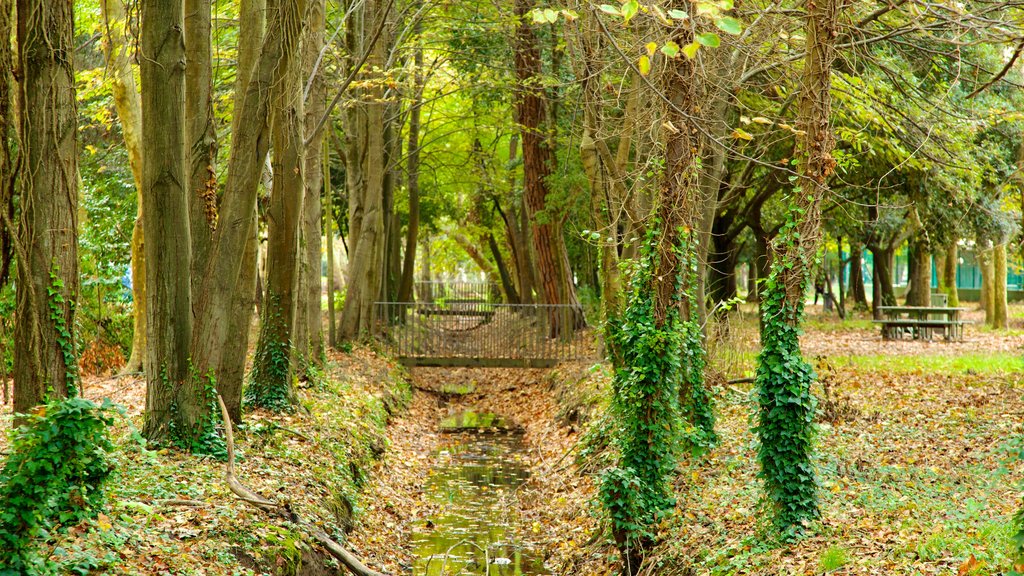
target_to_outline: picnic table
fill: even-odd
[[[936,333],[941,334],[946,341],[963,341],[963,325],[968,322],[960,319],[960,315],[966,308],[938,306],[881,306],[879,309],[885,318],[872,321],[881,325],[883,340],[902,339],[905,335],[915,339],[931,340]]]

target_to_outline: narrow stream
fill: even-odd
[[[467,411],[445,419],[441,424],[445,440],[435,455],[435,464],[425,484],[426,497],[441,506],[441,511],[418,528],[411,537],[417,559],[414,576],[452,576],[457,574],[483,576],[528,576],[549,574],[540,558],[512,538],[512,526],[516,519],[510,497],[515,488],[528,478],[528,468],[522,461],[526,454],[522,433],[509,427],[501,417],[493,414]]]

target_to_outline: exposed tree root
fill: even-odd
[[[345,566],[354,576],[387,576],[365,566],[362,562],[330,537],[320,528],[308,522],[301,520],[288,504],[280,504],[266,499],[240,482],[234,474],[234,455],[233,428],[231,420],[222,398],[218,394],[218,399],[224,423],[228,458],[226,468],[226,480],[230,489],[237,498],[262,510],[282,517],[304,529],[325,548],[328,552]]]

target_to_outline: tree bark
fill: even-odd
[[[180,0],[168,0],[164,2],[144,2],[141,7],[141,52],[146,55],[141,61],[142,101],[143,219],[146,228],[147,328],[147,356],[145,366],[147,385],[146,419],[144,433],[150,440],[164,440],[173,432],[187,438],[198,436],[201,421],[208,412],[208,404],[203,396],[201,379],[190,378],[190,339],[192,335],[191,262],[185,132],[185,48],[183,7]]]
[[[992,311],[991,326],[996,329],[1008,329],[1007,298],[1007,256],[1005,243],[1001,242],[994,246],[992,253],[993,284],[992,301]]]
[[[230,331],[239,321],[234,312],[239,309],[236,299],[247,244],[250,240],[259,182],[269,145],[268,124],[272,87],[283,81],[284,62],[291,61],[297,47],[296,31],[300,29],[301,7],[295,0],[271,0],[266,4],[267,26],[259,57],[255,61],[244,91],[236,96],[235,110],[238,117],[228,161],[228,172],[220,205],[217,228],[215,232],[201,289],[196,304],[196,318],[192,346],[194,363],[199,374],[216,373],[218,388],[240,386],[241,382],[226,382],[224,377],[225,345],[229,338],[239,338]]]
[[[71,2],[49,2],[45,0],[19,0],[17,7],[17,38],[20,56],[21,85],[20,114],[20,171],[19,175],[21,220],[18,232],[18,261],[14,363],[14,413],[24,413],[50,398],[59,398],[75,394],[78,380],[74,306],[78,295],[77,221],[78,213],[77,158],[77,113],[73,67],[73,16]]]
[[[302,32],[301,22],[305,12],[305,0],[285,0],[285,9],[295,11],[294,26],[285,29],[284,43],[289,46],[288,56],[281,59],[272,89],[271,135],[273,148],[272,166],[273,182],[267,214],[267,247],[265,300],[261,318],[261,325],[250,383],[251,398],[255,404],[273,408],[282,408],[281,402],[294,403],[297,399],[292,377],[295,371],[295,352],[294,339],[299,301],[299,239],[304,197],[306,193],[305,178],[304,112],[301,55],[298,49]],[[319,239],[319,225],[315,236]]]
[[[994,311],[993,304],[993,296],[994,290],[993,286],[994,276],[994,271],[992,259],[992,248],[978,243],[976,246],[975,254],[977,262],[982,274],[982,282],[980,292],[979,310],[980,309],[985,311],[985,322],[990,324],[992,320]]]
[[[335,261],[335,248],[333,224],[334,223],[333,192],[331,184],[330,163],[330,141],[326,138],[323,143],[322,165],[325,205],[324,223],[327,255],[328,295],[327,311],[328,315],[328,343],[333,348],[337,346],[335,299],[336,284],[335,279],[336,270]]]
[[[929,306],[931,301],[931,255],[927,240],[923,236],[919,235],[910,240],[909,246],[911,279],[910,277],[910,287],[906,296],[906,306]]]
[[[217,181],[215,168],[217,140],[212,94],[211,5],[211,0],[184,0],[185,70],[185,140],[188,154],[189,212],[192,253],[192,289],[197,292],[202,284],[202,275],[205,271],[213,234],[217,219]]]
[[[351,107],[346,134],[348,147],[346,151],[350,226],[349,264],[346,282],[346,296],[339,327],[339,339],[350,340],[368,333],[372,330],[374,302],[381,291],[384,260],[385,241],[383,195],[385,163],[385,105],[382,101],[383,89],[380,72],[385,64],[385,47],[390,43],[381,37],[372,47],[366,66],[368,83],[360,97],[360,101]],[[368,0],[363,7],[367,20],[374,24],[367,29],[374,29],[389,16],[385,0]],[[350,54],[359,54],[365,44],[364,39],[350,40]]]
[[[868,249],[873,253],[873,290],[872,307],[874,319],[881,319],[880,306],[896,306],[896,299],[893,284],[893,270],[894,248],[887,246],[886,247],[869,245]]]
[[[957,282],[957,271],[959,260],[957,243],[954,240],[947,248],[942,256],[945,262],[944,267],[944,281],[946,292],[948,296],[948,305],[952,307],[959,307],[960,303]]]
[[[862,307],[866,308],[867,302],[863,272],[863,259],[862,255],[863,247],[861,244],[851,244],[850,265],[850,270],[848,282],[848,294],[854,308]]]
[[[514,51],[514,62],[518,83],[516,89],[516,107],[522,142],[524,174],[524,195],[532,227],[533,244],[536,254],[545,304],[562,304],[570,306],[571,314],[562,314],[552,306],[549,317],[551,337],[565,336],[585,325],[583,311],[578,299],[572,277],[562,231],[561,215],[548,213],[548,197],[547,179],[552,173],[555,159],[545,129],[547,114],[547,103],[541,81],[541,57],[539,45],[531,24],[532,0],[515,0],[515,13],[518,20]]]
[[[420,189],[419,184],[420,148],[419,137],[421,118],[421,105],[424,80],[423,71],[423,46],[417,46],[414,56],[413,87],[413,101],[410,108],[408,133],[406,166],[409,201],[409,221],[406,229],[404,257],[402,267],[402,273],[397,300],[401,302],[411,302],[413,297],[413,288],[420,219]],[[421,31],[421,23],[418,19],[413,33],[418,36]]]
[[[14,73],[17,67],[14,45],[9,40],[14,37],[16,27],[14,6],[15,0],[0,0],[0,38],[9,39],[0,43],[0,285],[8,281],[14,254],[14,247],[17,230],[15,222],[15,196],[18,171],[16,162],[18,146],[18,85]],[[3,374],[4,404],[7,399],[6,375]]]
[[[310,7],[306,19],[309,23],[309,29],[303,43],[304,59],[302,79],[306,82],[305,136],[308,142],[305,151],[305,187],[300,234],[301,263],[299,273],[299,304],[295,344],[300,371],[308,362],[319,366],[324,354],[322,319],[322,293],[321,192],[324,186],[322,171],[324,131],[315,131],[316,124],[326,108],[326,83],[320,58],[325,43],[326,5],[324,0],[311,0]]]
[[[142,371],[146,352],[146,305],[143,215],[141,142],[142,134],[141,96],[138,91],[131,65],[131,55],[129,48],[134,42],[129,33],[123,0],[103,0],[100,5],[104,22],[104,50],[108,72],[110,76],[112,95],[119,120],[137,193],[138,210],[131,238],[131,264],[133,319],[133,335],[130,355],[123,372],[137,372]]]

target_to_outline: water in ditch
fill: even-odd
[[[440,424],[444,433],[442,445],[435,454],[435,464],[424,488],[428,498],[440,506],[441,511],[418,527],[411,538],[417,558],[414,570],[415,576],[452,576],[457,574],[480,576],[529,576],[550,574],[537,554],[513,539],[515,514],[510,511],[512,491],[527,479],[526,453],[521,432],[509,427],[501,417],[493,414],[468,411],[447,418]]]

